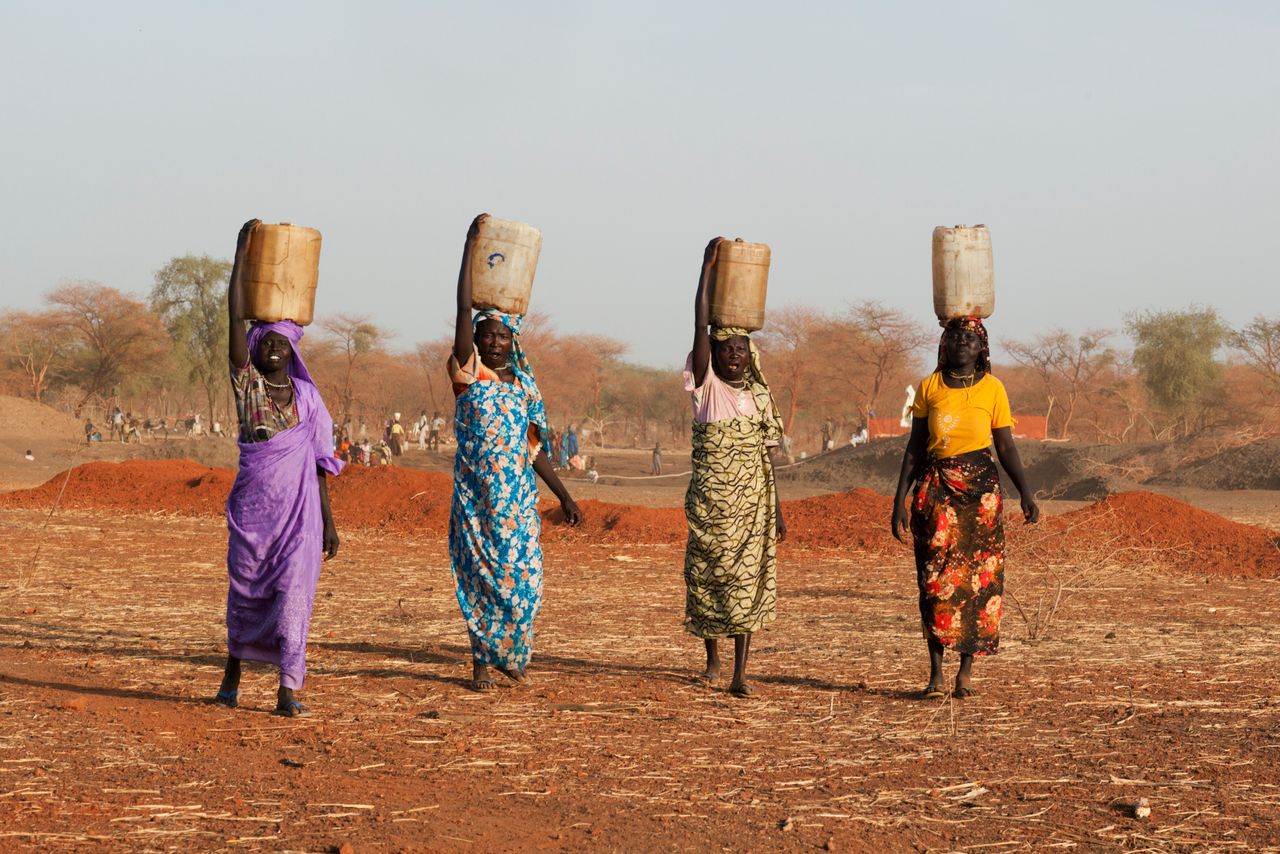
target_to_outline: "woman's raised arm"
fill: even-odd
[[[255,218],[248,221],[243,225],[238,235],[228,292],[229,328],[229,357],[232,365],[238,368],[245,368],[249,359],[245,321],[243,282],[244,263],[252,233],[261,221]]]
[[[710,280],[713,274],[719,246],[724,237],[716,237],[711,240],[705,249],[695,301],[695,328],[692,352],[693,381],[695,386],[700,385],[706,376],[710,361],[710,339],[708,329],[710,321]]]
[[[461,366],[471,359],[474,348],[474,334],[471,320],[472,306],[471,258],[481,223],[488,217],[488,213],[481,213],[474,218],[467,232],[458,280],[457,295],[457,314],[455,331],[454,356]]]

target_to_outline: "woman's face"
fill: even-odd
[[[513,337],[510,329],[498,319],[488,318],[479,323],[476,328],[475,341],[482,363],[493,371],[508,368],[513,344]]]
[[[735,382],[742,380],[750,362],[750,342],[746,336],[734,336],[722,341],[712,341],[712,347],[713,367],[717,375],[726,381]]]
[[[263,374],[271,374],[288,368],[293,355],[292,346],[288,338],[276,332],[267,332],[259,342],[253,357],[254,366]]]
[[[944,346],[948,366],[951,370],[968,372],[973,370],[982,351],[982,344],[980,336],[972,330],[961,328],[947,330],[945,335]]]

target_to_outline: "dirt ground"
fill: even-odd
[[[1279,642],[1277,581],[1172,575],[1098,558],[1062,584],[1054,573],[1019,571],[1019,554],[1011,551],[1009,589],[1028,605],[1063,596],[1050,621],[1007,616],[1002,653],[977,665],[980,696],[963,701],[918,699],[926,672],[909,554],[877,560],[839,552],[783,548],[779,619],[752,647],[759,697],[747,702],[691,683],[701,646],[683,632],[679,547],[551,545],[532,687],[476,694],[466,689],[467,654],[443,541],[347,531],[340,556],[326,566],[316,600],[306,697],[314,715],[294,721],[273,717],[275,675],[266,667],[249,667],[238,711],[209,705],[224,655],[225,529],[219,520],[67,511],[46,524],[43,511],[5,510],[0,525],[7,543],[0,632],[0,838],[23,850],[327,851],[349,842],[354,851],[664,850],[1005,851],[1047,850],[1280,851],[1280,677],[1270,657]],[[1151,805],[1148,819],[1131,815],[1140,797]]]
[[[757,697],[746,702],[693,682],[702,645],[682,631],[681,547],[547,536],[546,591],[530,686],[477,694],[467,689],[468,653],[442,537],[344,529],[342,551],[322,575],[312,627],[304,720],[273,718],[275,675],[267,666],[247,666],[240,710],[210,706],[225,654],[225,525],[219,518],[34,508],[0,510],[0,750],[0,840],[5,850],[270,851],[710,851],[1280,851],[1280,672],[1275,667],[1280,570],[1250,578],[1168,571],[1171,550],[1094,546],[1088,538],[1011,537],[1002,654],[977,663],[978,697],[927,702],[918,695],[927,674],[910,553],[782,546],[779,619],[752,644]],[[190,457],[217,467],[235,463],[232,443],[209,439],[85,447],[58,423],[37,445],[35,463],[0,453],[0,491],[36,486],[69,466],[96,459]],[[659,508],[679,507],[687,481],[685,454],[667,452],[668,479],[648,479],[649,451],[623,450],[598,454],[602,481],[569,480],[576,498]],[[1170,483],[1152,488],[1234,520],[1280,532],[1280,491],[1221,491]],[[856,485],[825,482],[846,461],[836,458],[822,476],[783,476],[779,493],[791,501]],[[449,472],[453,449],[435,455],[411,450],[400,463],[429,471]],[[1084,500],[1046,501],[1050,515],[1088,507]],[[1140,798],[1152,813],[1135,817]]]

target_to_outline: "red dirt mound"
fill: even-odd
[[[1010,540],[1034,553],[1092,560],[1101,552],[1133,564],[1150,563],[1190,572],[1280,577],[1280,536],[1269,530],[1236,523],[1165,496],[1142,491],[1120,493],[1094,505],[1047,520],[1034,527],[1010,526]],[[60,507],[144,513],[156,512],[220,516],[235,476],[231,472],[184,460],[133,460],[119,463],[92,462],[58,475],[40,487],[0,495],[0,507],[48,509],[67,480]],[[350,467],[329,485],[338,528],[377,529],[398,533],[443,536],[447,533],[452,484],[448,474],[407,469]],[[863,488],[784,503],[789,543],[800,546],[874,552],[902,549],[887,532],[892,500]],[[540,502],[546,541],[568,543],[679,544],[687,538],[683,509],[631,506],[588,500],[581,502],[585,522],[577,528],[564,527],[555,501]]]
[[[892,537],[889,530],[889,521],[893,505],[893,499],[864,488],[858,488],[848,492],[829,494],[784,503],[783,510],[788,532],[788,541],[796,545],[877,551],[902,548]]]
[[[1238,523],[1165,496],[1145,491],[1131,491],[1117,494],[1097,503],[1043,522],[1052,538],[1049,542],[1060,549],[1101,548],[1129,563],[1148,562],[1185,571],[1259,577],[1280,577],[1280,535],[1267,529]]]
[[[600,542],[642,544],[676,544],[685,542],[687,531],[683,509],[677,508],[657,508],[614,504],[592,500],[578,502],[583,515],[583,522],[576,529],[561,525],[563,518],[558,502],[541,502],[540,507],[543,523],[543,539],[554,542]]]
[[[340,527],[374,528],[401,532],[443,536],[447,534],[452,488],[452,477],[440,472],[431,472],[395,467],[372,468],[360,466],[348,466],[338,478],[330,478],[328,483],[335,523]]]
[[[213,468],[185,459],[166,460],[130,460],[116,463],[103,461],[87,463],[57,475],[39,487],[0,494],[0,507],[50,509],[65,485],[59,507],[71,509],[104,509],[138,513],[167,512],[189,515],[217,515],[224,511],[227,496],[234,481],[234,474],[226,469]]]

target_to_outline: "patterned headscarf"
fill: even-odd
[[[503,313],[494,309],[484,309],[477,312],[473,318],[473,332],[480,322],[489,319],[498,320],[512,332],[512,346],[509,358],[510,365],[526,394],[527,409],[531,425],[537,427],[543,443],[545,444],[548,425],[544,402],[528,359],[520,343],[520,335],[525,315]]]
[[[973,316],[966,316],[939,322],[944,330],[940,339],[938,350],[937,371],[944,371],[947,367],[945,344],[947,334],[953,331],[966,330],[974,332],[979,338],[981,345],[981,349],[975,365],[977,371],[990,374],[991,368],[988,333],[980,318]]]
[[[768,391],[773,418],[781,425],[780,411],[774,399],[768,383],[762,372],[759,350],[750,336],[750,331],[741,327],[720,327],[712,326],[710,333],[711,341],[722,342],[736,336],[748,338],[750,356],[749,363],[749,373],[752,379]]]
[[[315,385],[298,348],[298,343],[304,335],[304,329],[293,321],[288,319],[270,323],[257,321],[253,322],[247,334],[247,344],[251,359],[256,353],[261,340],[270,332],[276,332],[290,341],[292,353],[289,368],[289,375],[293,378]]]

